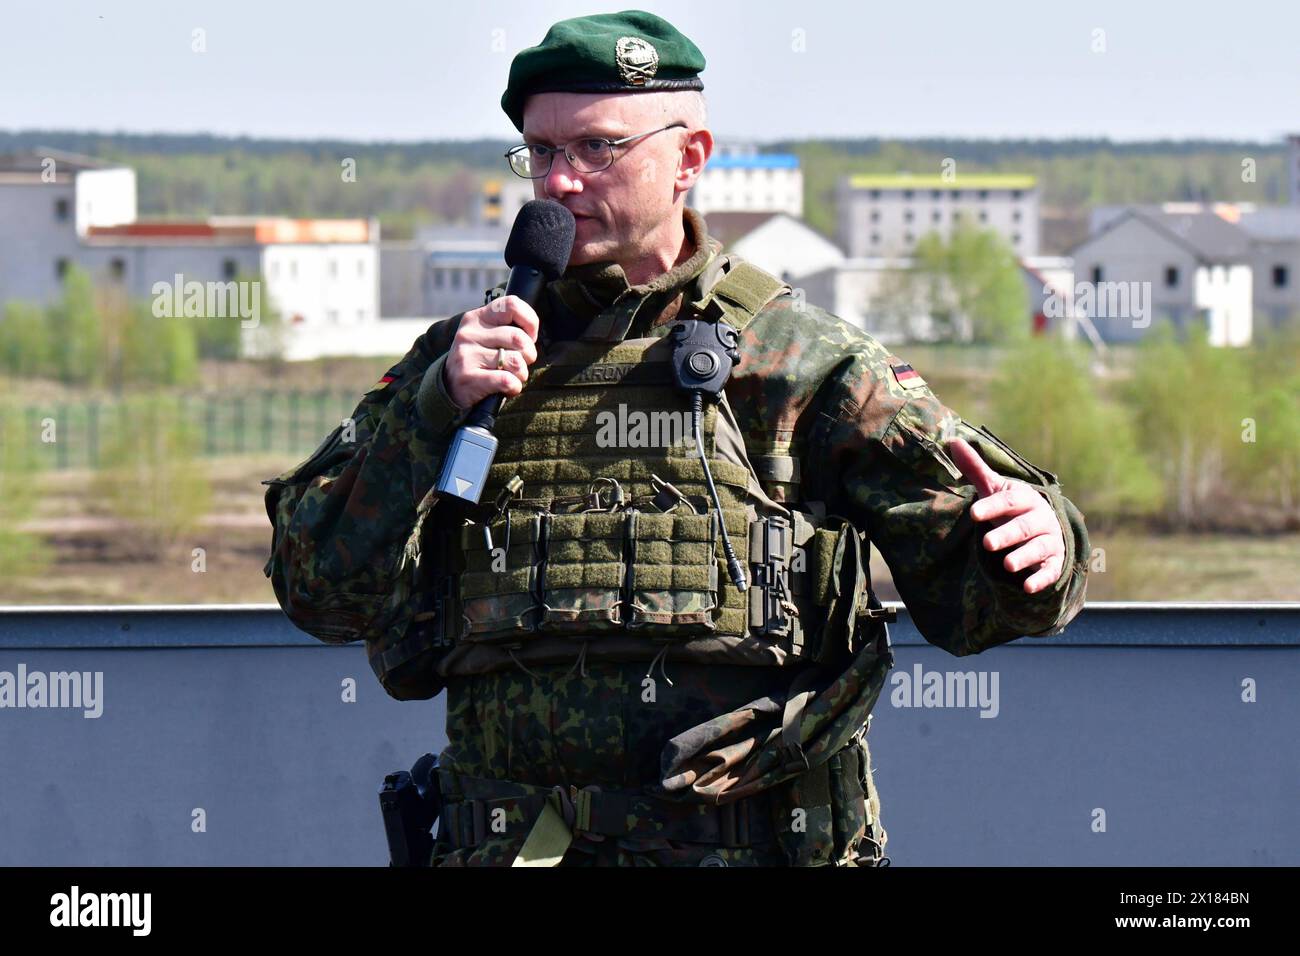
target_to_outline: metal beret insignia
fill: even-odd
[[[616,44],[616,63],[623,81],[632,86],[643,86],[647,80],[653,78],[659,63],[658,53],[652,44],[638,37],[626,36],[619,38]]]

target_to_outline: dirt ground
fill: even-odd
[[[148,604],[274,603],[273,591],[262,571],[270,550],[271,530],[265,511],[261,481],[297,464],[282,457],[252,456],[206,460],[213,491],[211,512],[197,531],[158,553],[137,532],[115,519],[88,492],[88,471],[48,472],[39,510],[31,523],[52,549],[54,561],[43,575],[18,575],[0,582],[0,603],[14,605],[55,604]],[[1265,536],[1219,535],[1153,535],[1124,530],[1091,534],[1097,557],[1089,581],[1089,600],[1300,601],[1300,534]],[[881,556],[873,553],[873,581],[882,600],[898,598]],[[195,570],[194,548],[203,548],[204,570]]]

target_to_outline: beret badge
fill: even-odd
[[[619,38],[616,44],[616,63],[623,81],[632,86],[643,86],[647,80],[653,78],[659,63],[658,54],[653,45],[639,37],[625,36]]]

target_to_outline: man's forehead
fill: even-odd
[[[551,142],[566,141],[578,136],[590,134],[618,138],[629,134],[634,124],[634,105],[627,102],[628,95],[540,93],[529,97],[524,113],[523,134],[530,141],[546,140]]]

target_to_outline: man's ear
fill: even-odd
[[[677,176],[677,185],[683,191],[690,189],[700,178],[714,147],[714,141],[709,129],[699,129],[689,135],[682,149]]]

